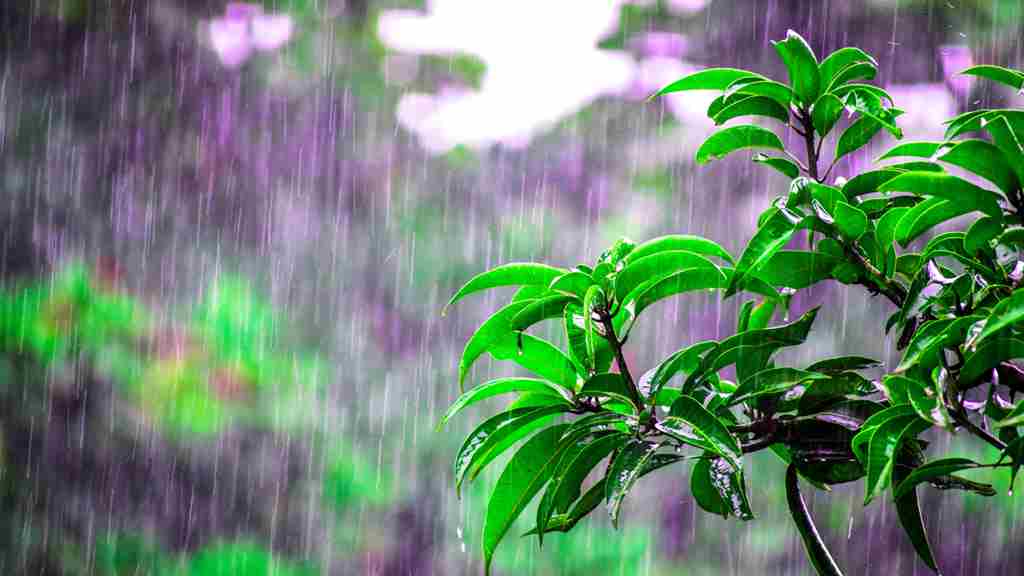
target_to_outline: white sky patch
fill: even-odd
[[[591,103],[600,96],[621,94],[632,85],[636,64],[628,53],[597,49],[598,42],[616,29],[621,0],[557,0],[432,0],[427,14],[409,11],[391,11],[381,14],[378,31],[382,42],[393,50],[417,54],[452,55],[462,53],[476,56],[487,66],[479,90],[446,90],[435,94],[407,93],[399,103],[398,118],[401,125],[418,135],[424,148],[440,154],[458,145],[484,147],[498,142],[510,146],[524,146],[535,135]]]

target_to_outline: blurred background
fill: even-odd
[[[651,91],[708,65],[742,67],[783,79],[785,74],[769,43],[793,28],[821,55],[848,44],[861,47],[879,59],[878,83],[893,93],[907,140],[940,139],[944,118],[984,106],[1020,106],[1021,97],[953,75],[970,64],[1022,65],[1022,4],[1016,0],[269,0],[249,4],[209,0],[3,0],[0,4],[0,574],[411,575],[480,573],[483,511],[497,474],[485,473],[457,499],[450,466],[465,434],[496,406],[469,411],[439,433],[435,424],[458,392],[456,368],[464,340],[507,293],[477,294],[442,319],[440,306],[469,277],[501,262],[533,260],[564,266],[592,260],[621,235],[639,242],[663,233],[701,233],[737,253],[755,229],[756,217],[788,183],[742,154],[698,168],[692,154],[713,127],[703,113],[714,94],[686,93],[646,102]],[[703,514],[692,501],[685,464],[649,477],[629,496],[618,532],[599,510],[568,535],[505,540],[495,562],[498,574],[605,575],[812,574],[785,507],[781,465],[761,453],[747,459],[754,521],[744,523]],[[922,489],[922,507],[940,566],[947,574],[1024,573],[1024,499],[1008,496],[1001,476],[995,498]],[[924,574],[887,501],[861,506],[863,487],[857,483],[808,496],[821,530],[848,574]],[[894,361],[898,355],[880,330],[888,304],[829,282],[795,297],[790,314],[826,303],[808,343],[786,357],[796,362],[842,352]],[[628,359],[641,372],[686,343],[731,334],[740,300],[689,296],[650,309],[627,345]],[[843,161],[835,176],[862,169],[890,142],[882,135],[872,149]],[[979,446],[942,437],[933,451],[991,459]],[[496,362],[481,362],[471,377],[476,383],[509,370]]]

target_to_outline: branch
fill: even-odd
[[[613,349],[619,371],[626,382],[633,401],[638,409],[642,409],[645,403],[630,373],[622,351],[622,342],[617,339],[614,329],[612,318],[606,310],[599,310],[598,314],[605,331],[605,337]]]

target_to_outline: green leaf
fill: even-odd
[[[981,332],[971,340],[969,347],[973,349],[988,338],[1006,328],[1024,320],[1024,289],[1017,289],[1007,298],[1002,300],[994,307],[986,320]]]
[[[649,397],[655,397],[662,388],[672,377],[681,372],[689,374],[695,371],[699,365],[703,354],[717,345],[716,341],[709,340],[696,343],[676,352],[664,360],[660,364],[643,375],[638,383],[642,391],[645,387],[649,389],[645,394]]]
[[[465,296],[475,292],[503,286],[526,285],[540,285],[547,286],[556,278],[567,272],[566,270],[536,263],[510,263],[492,269],[476,276],[468,282],[451,298],[442,311],[442,315],[446,314],[447,309]]]
[[[724,272],[720,269],[716,270],[712,269],[697,268],[680,271],[644,289],[635,299],[635,314],[638,315],[649,306],[667,297],[694,291],[720,288],[725,286],[728,279]]]
[[[932,425],[928,422],[923,420],[916,414],[907,416],[902,416],[890,419],[878,426],[871,435],[865,465],[867,472],[866,492],[864,504],[865,506],[889,484],[898,448],[905,438],[912,438]]]
[[[538,433],[529,440],[514,454],[499,478],[488,503],[483,530],[483,550],[485,561],[485,573],[489,574],[493,554],[510,527],[541,488],[550,478],[553,467],[559,458],[558,447],[566,425],[561,425],[548,428]]]
[[[767,328],[774,314],[776,306],[776,301],[772,299],[765,299],[752,311],[748,325],[748,330],[759,330]]]
[[[758,230],[748,243],[737,264],[724,296],[729,297],[743,288],[747,276],[757,269],[766,262],[788,242],[795,230],[795,224],[785,213],[780,210],[771,215]]]
[[[909,157],[932,158],[936,156],[943,148],[951,146],[950,142],[942,141],[912,141],[900,143],[894,146],[882,155],[876,159],[876,162],[898,157]]]
[[[658,253],[673,251],[685,251],[720,258],[726,262],[733,263],[733,258],[727,251],[714,241],[699,236],[691,235],[678,234],[657,237],[636,246],[624,260],[627,266],[640,259]]]
[[[738,440],[730,433],[725,425],[696,400],[688,396],[680,396],[672,405],[668,416],[657,424],[659,430],[680,441],[711,450],[725,459],[737,469],[741,467],[742,454]]]
[[[647,463],[659,448],[660,444],[632,438],[615,456],[610,465],[605,480],[605,500],[613,526],[617,528],[621,504],[626,495],[640,475]]]
[[[586,323],[580,305],[573,303],[566,307],[563,320],[568,342],[568,348],[571,360],[578,366],[581,374],[589,375],[594,372],[605,372],[611,365],[614,358],[614,353],[609,343],[603,338],[597,339],[593,356],[587,350],[586,333],[585,329]]]
[[[929,544],[924,526],[916,492],[912,487],[909,492],[902,496],[895,498],[896,509],[902,526],[910,539],[918,555],[929,568],[938,574],[939,572]],[[893,485],[897,485],[906,479],[907,471],[901,467],[897,467],[892,471]]]
[[[861,79],[866,80],[872,80],[877,73],[877,69],[876,65],[866,62],[859,62],[847,66],[839,71],[835,76],[832,82],[828,86],[829,91],[855,80]]]
[[[1003,223],[1001,218],[996,218],[988,216],[984,216],[976,220],[969,228],[964,238],[963,245],[965,252],[969,255],[976,255],[981,252],[987,252],[990,248],[991,241],[997,238],[1003,231]]]
[[[1006,116],[1000,115],[993,117],[982,123],[984,130],[988,132],[996,146],[1003,154],[1003,160],[1008,163],[1015,175],[1017,182],[1024,182],[1024,155],[1018,135],[1024,135],[1024,127],[1018,118],[1018,124],[1012,128]]]
[[[837,203],[835,213],[834,212],[836,226],[845,239],[852,241],[859,240],[868,230],[869,222],[866,214],[858,208],[847,203],[841,201]]]
[[[981,140],[973,139],[959,142],[937,159],[952,164],[971,172],[998,186],[1000,190],[1008,194],[1018,189],[1020,185],[1016,175],[1006,163],[1003,155],[999,148],[988,142]]]
[[[558,471],[545,492],[537,509],[537,526],[546,526],[555,513],[563,514],[569,511],[571,505],[579,499],[583,482],[593,469],[612,452],[626,444],[632,438],[627,434],[615,432],[607,435],[597,437],[574,454],[566,454],[567,462],[560,463]]]
[[[698,165],[702,165],[713,159],[720,159],[735,151],[750,148],[767,148],[783,151],[784,147],[780,139],[774,132],[755,125],[738,125],[721,130],[713,134],[704,141],[697,151],[695,159]]]
[[[510,393],[527,393],[544,394],[561,398],[567,402],[571,402],[571,398],[563,388],[544,380],[525,378],[499,378],[487,382],[471,389],[460,396],[449,408],[438,425],[438,429],[443,428],[452,417],[465,408],[478,402],[498,395]]]
[[[848,93],[854,91],[862,91],[870,93],[879,98],[888,101],[891,106],[894,103],[892,97],[883,89],[873,85],[861,83],[852,83],[834,88],[830,91],[842,100]]]
[[[771,99],[787,110],[793,98],[792,90],[787,86],[781,83],[770,80],[758,80],[756,81],[747,83],[735,89],[734,95],[738,96],[743,95],[750,95],[763,96]]]
[[[895,483],[894,498],[898,499],[912,492],[918,484],[940,478],[960,471],[982,467],[982,465],[970,459],[956,457],[934,460],[913,469],[902,481]]]
[[[605,300],[605,295],[600,286],[594,285],[589,288],[585,294],[583,302],[584,327],[587,356],[593,358],[596,352],[596,343],[600,336],[595,328],[594,321],[595,307],[604,306]]]
[[[733,515],[742,520],[750,520],[754,517],[749,505],[742,472],[723,459],[706,452],[696,463],[691,473],[691,491],[699,506],[706,511],[726,517]]]
[[[518,408],[501,413],[484,421],[467,436],[455,459],[454,474],[456,481],[457,493],[461,493],[461,485],[467,476],[472,476],[482,470],[484,466],[517,441],[537,428],[548,423],[552,416],[565,411],[565,407],[550,407],[530,407]]]
[[[879,367],[883,364],[876,360],[870,358],[858,356],[841,356],[827,359],[816,362],[807,367],[807,371],[830,373]]]
[[[931,197],[911,208],[899,219],[895,231],[895,239],[901,246],[905,247],[912,241],[935,226],[951,219],[973,211],[975,208],[966,202],[951,201],[938,197]]]
[[[961,371],[959,380],[962,386],[966,387],[970,386],[984,376],[993,368],[1005,360],[1024,357],[1024,340],[1014,337],[999,337],[989,339],[978,346],[974,353],[968,356]]]
[[[846,155],[859,149],[868,143],[882,128],[882,124],[870,116],[862,116],[854,122],[840,135],[836,149],[835,158],[838,159]]]
[[[854,90],[847,93],[843,101],[845,108],[857,112],[866,117],[872,118],[878,122],[897,139],[902,138],[902,132],[895,122],[896,117],[901,113],[898,109],[885,108],[880,97],[872,92],[861,90]]]
[[[793,162],[787,159],[778,157],[771,157],[761,153],[756,153],[752,159],[753,162],[764,164],[769,166],[775,169],[787,177],[792,179],[799,176],[799,167]]]
[[[952,347],[963,341],[969,328],[983,318],[978,315],[965,316],[967,317],[934,320],[926,323],[919,328],[905,350],[903,359],[894,372],[905,372],[920,362],[929,361],[924,367],[930,368],[938,364],[940,360],[938,356],[943,348]]]
[[[867,451],[869,443],[874,432],[883,424],[891,419],[916,415],[914,409],[907,403],[895,405],[875,413],[865,420],[854,437],[851,442],[851,449],[858,460],[863,463],[867,462],[868,455]]]
[[[581,301],[589,287],[594,284],[590,275],[578,270],[574,270],[560,276],[550,283],[549,290],[572,296]]]
[[[691,74],[673,82],[662,88],[650,97],[651,98],[670,93],[692,90],[724,90],[737,79],[751,77],[764,78],[759,75],[748,71],[729,68],[710,68]]]
[[[510,333],[495,344],[490,350],[492,356],[499,360],[512,360],[521,366],[543,378],[565,387],[568,391],[575,391],[578,377],[575,366],[569,358],[558,348],[546,341],[524,333]]]
[[[1016,405],[1006,417],[998,422],[993,426],[996,428],[1001,428],[1009,426],[1017,426],[1024,423],[1024,401],[1021,401]]]
[[[787,124],[789,120],[789,111],[775,100],[764,96],[749,96],[726,106],[713,117],[714,125],[721,125],[732,119],[747,116],[761,116],[775,119]]]
[[[658,252],[647,256],[630,261],[616,276],[615,283],[615,297],[618,302],[627,302],[632,299],[630,295],[638,295],[647,287],[652,286],[665,278],[683,270],[706,269],[718,272],[718,267],[712,262],[700,254],[679,250]]]
[[[725,401],[725,406],[731,406],[759,396],[778,394],[789,390],[801,384],[814,380],[829,379],[825,375],[798,369],[785,367],[769,368],[760,371],[742,381],[739,386]]]
[[[821,576],[842,576],[842,572],[829,552],[810,515],[799,489],[797,470],[796,465],[790,464],[787,469],[786,478],[786,491],[788,507],[799,532],[809,559],[817,572]]]
[[[809,105],[815,101],[819,95],[821,86],[820,74],[816,57],[807,42],[793,30],[788,30],[786,40],[773,42],[774,47],[783,61],[789,73],[790,83],[797,98],[805,105]]]
[[[510,319],[509,328],[514,331],[522,331],[543,320],[562,317],[567,304],[572,301],[574,297],[560,294],[536,299],[531,301]]]
[[[812,122],[816,132],[823,138],[829,134],[836,123],[840,118],[844,109],[842,101],[834,95],[826,93],[819,97],[812,110]]]
[[[459,370],[459,385],[461,391],[470,369],[477,359],[499,342],[513,333],[511,320],[520,312],[531,304],[532,300],[525,300],[512,303],[500,309],[483,323],[477,329],[471,336],[464,347],[460,361]]]
[[[844,47],[833,52],[821,62],[819,69],[821,80],[821,85],[827,87],[832,85],[836,73],[855,63],[866,63],[877,66],[876,60],[868,54],[858,48],[850,47]]]
[[[585,382],[578,394],[579,396],[594,397],[604,397],[621,400],[629,405],[634,407],[636,414],[643,410],[643,406],[637,406],[633,401],[631,393],[625,380],[621,374],[615,373],[601,373],[593,376]]]
[[[880,185],[886,181],[902,173],[900,170],[887,168],[877,170],[864,172],[857,175],[852,178],[845,183],[842,188],[843,195],[848,199],[867,194],[877,192]]]
[[[979,65],[968,68],[959,73],[961,75],[970,75],[995,81],[1011,87],[1019,91],[1024,87],[1024,74],[1007,68],[991,65]]]

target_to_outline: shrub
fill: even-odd
[[[842,573],[816,530],[801,495],[799,478],[819,488],[864,479],[866,505],[889,488],[901,523],[923,563],[938,572],[922,521],[915,487],[922,483],[992,495],[993,487],[956,476],[962,470],[1008,468],[1010,487],[1024,459],[1024,402],[1012,404],[1015,393],[1024,392],[1024,372],[1010,360],[1023,357],[1024,201],[1024,111],[978,110],[949,119],[943,142],[902,142],[878,158],[905,160],[827,183],[838,160],[868,144],[882,130],[902,139],[891,96],[868,82],[877,72],[876,60],[857,48],[842,48],[819,62],[805,40],[792,31],[774,46],[789,72],[789,85],[741,69],[706,69],[669,84],[654,96],[685,90],[721,90],[707,112],[717,126],[738,117],[759,116],[797,134],[801,155],[787,148],[775,132],[754,124],[729,126],[710,136],[695,153],[698,165],[747,148],[761,149],[752,159],[786,175],[792,183],[760,216],[757,230],[737,259],[712,240],[690,235],[663,236],[637,245],[620,239],[593,264],[564,269],[538,263],[508,263],[474,277],[455,294],[448,306],[477,291],[519,285],[510,302],[480,325],[465,346],[459,368],[460,389],[475,361],[487,352],[498,360],[511,360],[537,377],[498,378],[465,390],[442,419],[442,425],[463,408],[497,395],[516,394],[516,400],[472,430],[455,459],[456,488],[521,440],[497,481],[484,518],[482,545],[487,572],[496,547],[527,506],[541,492],[532,535],[569,530],[603,501],[615,524],[624,498],[639,477],[689,460],[692,497],[708,513],[753,519],[745,485],[743,454],[768,448],[788,464],[785,480],[787,502],[812,564],[821,575]],[[805,342],[818,310],[809,310],[793,322],[773,325],[775,309],[788,306],[791,293],[828,280],[859,286],[890,301],[895,310],[884,327],[897,337],[903,360],[875,382],[860,373],[881,363],[857,356],[828,357],[804,367],[777,366],[772,357],[780,350]],[[736,334],[723,340],[692,343],[635,379],[622,349],[642,311],[664,298],[706,290],[722,290],[725,299],[742,293],[756,297],[741,304]],[[982,463],[959,457],[929,457],[921,433],[933,428],[965,433],[1001,451],[996,462]],[[995,66],[977,66],[962,72],[1022,89],[1024,74]],[[558,320],[567,337],[565,350],[526,332],[544,320]],[[854,119],[837,137],[834,155],[825,167],[821,146],[846,111]],[[938,226],[964,215],[973,215],[966,228],[923,238]],[[809,250],[783,249],[800,232],[807,233]],[[585,488],[585,480],[605,461],[602,477]],[[964,402],[968,390],[984,401]],[[734,369],[735,383],[720,373]]]

